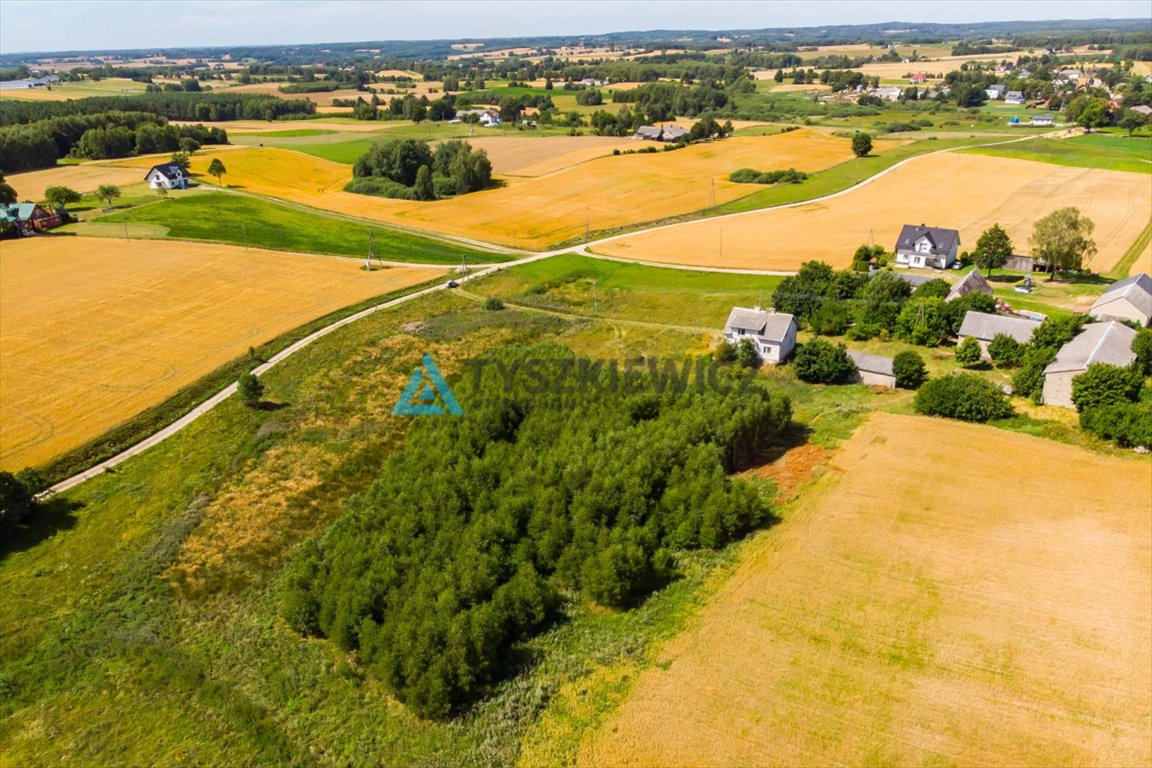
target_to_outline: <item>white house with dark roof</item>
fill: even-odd
[[[954,229],[909,225],[905,224],[902,228],[894,249],[897,266],[917,268],[928,268],[947,269],[957,258],[957,250],[960,243],[959,232]]]
[[[1004,101],[1006,104],[1021,105],[1025,103],[1025,97],[1021,91],[1007,91],[1004,96]]]
[[[1029,343],[1035,331],[1041,324],[1038,320],[985,313],[970,310],[966,312],[958,333],[960,343],[970,336],[979,342],[983,358],[988,359],[988,346],[997,335],[1004,334],[1023,344]]]
[[[986,98],[990,100],[997,100],[1002,98],[1006,91],[1006,86],[1002,84],[994,84],[985,89]]]
[[[949,302],[974,292],[983,293],[989,295],[993,295],[993,289],[978,268],[974,268],[963,278],[952,286],[950,291],[945,298],[945,302]]]
[[[1142,326],[1148,326],[1152,320],[1152,278],[1145,272],[1121,280],[1115,283],[1097,299],[1089,311],[1090,315],[1099,320],[1133,321]]]
[[[893,358],[849,350],[847,353],[856,366],[857,372],[853,378],[854,381],[873,386],[896,388],[896,380],[893,366],[894,362]]]
[[[1060,349],[1055,361],[1046,368],[1044,373],[1043,400],[1045,404],[1072,408],[1072,381],[1076,376],[1085,372],[1090,365],[1100,363],[1122,366],[1130,365],[1136,357],[1131,348],[1137,331],[1118,322],[1109,321],[1089,324],[1079,334]]]
[[[150,189],[183,189],[187,187],[189,179],[187,172],[175,163],[166,163],[153,166],[146,175],[145,179]]]
[[[780,363],[787,359],[795,347],[798,327],[793,315],[767,310],[733,307],[724,328],[724,339],[731,344],[738,344],[744,339],[751,339],[757,352],[764,361],[771,363]]]

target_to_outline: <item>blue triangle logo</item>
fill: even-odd
[[[462,415],[463,411],[429,353],[424,353],[420,366],[416,368],[393,411],[393,415]],[[440,402],[436,402],[439,395]]]

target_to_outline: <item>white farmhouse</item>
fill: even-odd
[[[731,311],[725,326],[724,333],[725,340],[732,344],[738,344],[744,339],[751,339],[757,352],[764,361],[771,363],[780,363],[788,358],[795,346],[798,327],[793,315],[766,310],[735,307]]]
[[[189,178],[187,172],[176,163],[168,163],[153,166],[148,172],[145,179],[150,189],[183,189],[187,187]]]

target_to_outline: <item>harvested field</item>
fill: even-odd
[[[387,199],[342,192],[342,187],[351,177],[351,167],[290,151],[265,148],[231,152],[225,159],[228,170],[225,182],[251,192],[284,198],[316,207],[515,247],[542,248],[583,234],[586,223],[594,230],[628,225],[689,212],[742,197],[755,190],[726,180],[729,172],[745,166],[766,170],[792,167],[813,172],[850,159],[849,141],[805,130],[765,137],[737,137],[669,152],[602,157],[537,178],[508,178],[504,187],[430,203]],[[200,152],[192,159],[192,170],[203,175],[213,154]]]
[[[0,100],[62,101],[89,97],[106,96],[133,95],[143,93],[147,85],[125,78],[109,78],[97,81],[87,80],[76,82],[57,83],[50,88],[45,87],[12,89],[0,89]]]
[[[435,278],[443,272],[428,268],[406,268],[364,272],[354,260],[244,249],[236,246],[47,237],[3,243],[0,258],[0,466],[7,471],[41,463],[99,435],[246,351],[317,317],[377,295]]]
[[[695,265],[790,270],[811,259],[825,260],[837,267],[847,267],[856,248],[871,239],[891,249],[903,223],[921,223],[960,230],[963,251],[973,246],[982,231],[997,221],[1007,230],[1019,253],[1027,253],[1033,222],[1062,206],[1076,206],[1096,223],[1094,235],[1099,251],[1089,266],[1107,273],[1125,254],[1152,217],[1149,175],[1057,166],[1045,163],[946,152],[917,159],[866,186],[832,199],[754,213],[731,219],[703,221],[622,238],[594,248],[598,253],[640,260]]]
[[[63,166],[41,170],[7,175],[7,182],[15,188],[20,200],[44,201],[44,189],[50,186],[66,186],[82,193],[93,193],[100,185],[107,184],[122,186],[144,183],[145,171],[138,166],[127,167],[123,166],[113,167],[91,163]],[[149,168],[158,161],[154,159],[146,164]]]
[[[171,121],[175,124],[180,125],[201,124],[207,127],[217,127],[225,130],[230,134],[280,132],[290,130],[327,130],[345,132],[368,133],[377,132],[389,126],[382,124],[372,124],[376,121],[360,121],[349,118],[343,119],[271,121],[247,120],[196,123],[185,121]],[[342,107],[343,112],[348,110]]]
[[[873,62],[862,65],[858,71],[867,76],[878,76],[882,79],[899,79],[910,73],[923,73],[931,75],[943,75],[950,71],[959,70],[962,64],[975,61],[983,62],[998,61],[1005,59],[1014,60],[1019,53],[1006,54],[986,54],[963,56],[941,56],[928,61],[902,62]]]
[[[623,151],[641,146],[637,141],[625,138],[596,136],[531,138],[511,137],[482,137],[467,139],[475,149],[484,149],[492,162],[494,174],[527,177],[542,176],[595,158],[613,154],[612,150],[618,148]]]
[[[227,88],[227,92],[232,93],[265,94],[288,100],[295,99],[306,99],[319,106],[331,106],[333,99],[355,99],[366,95],[365,93],[352,88],[348,88],[331,91],[304,93],[284,93],[279,88],[288,84],[284,82],[264,82],[244,85],[238,85]],[[366,94],[369,98],[372,94]]]
[[[1146,458],[1109,458],[1056,442],[982,426],[919,417],[876,414],[857,431],[785,523],[751,541],[731,578],[702,610],[693,628],[668,643],[657,663],[639,676],[620,708],[583,744],[580,763],[591,766],[900,765],[1148,765],[1152,754],[1152,548],[1150,544],[1152,467]]]

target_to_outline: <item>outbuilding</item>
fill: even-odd
[[[893,358],[854,351],[849,350],[847,354],[856,365],[857,371],[853,380],[867,385],[890,388],[896,388],[896,379],[893,366]]]
[[[1137,331],[1114,320],[1086,325],[1081,333],[1063,346],[1055,359],[1044,371],[1043,400],[1045,404],[1070,408],[1075,407],[1071,397],[1073,379],[1086,371],[1089,366],[1096,363],[1102,363],[1126,367],[1136,359],[1131,347]]]
[[[1122,279],[1113,284],[1098,298],[1089,311],[1090,315],[1099,320],[1133,321],[1142,326],[1148,326],[1152,320],[1152,278],[1146,272]]]

